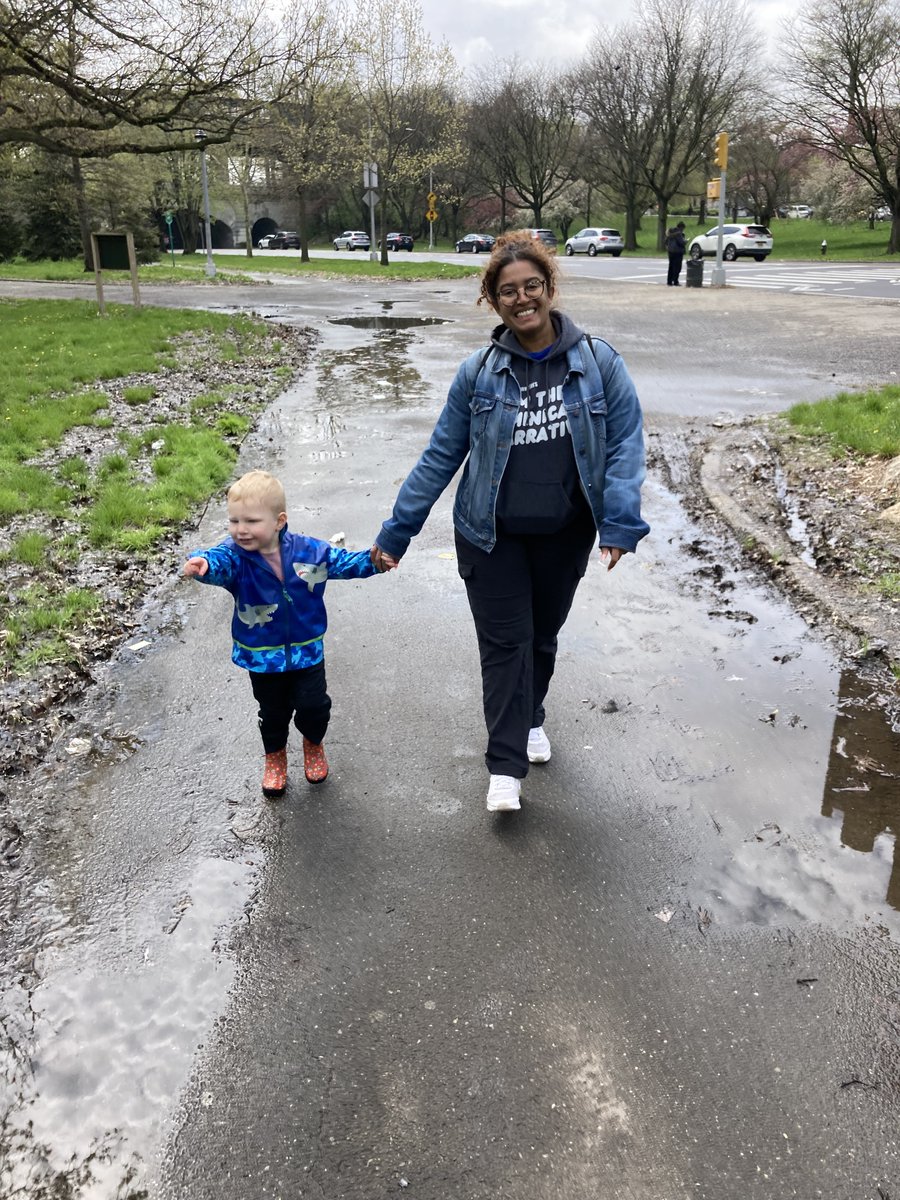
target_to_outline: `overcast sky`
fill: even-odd
[[[488,64],[495,58],[506,58],[516,55],[523,59],[542,59],[561,65],[577,62],[599,23],[611,26],[628,19],[634,9],[630,0],[513,0],[421,0],[425,27],[435,42],[448,41],[460,66],[465,70]],[[772,44],[787,8],[785,0],[750,0],[750,7],[764,46]],[[750,52],[750,45],[745,41],[745,49]]]

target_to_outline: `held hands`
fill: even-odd
[[[376,543],[371,547],[370,556],[372,562],[380,573],[384,573],[391,570],[396,569],[399,564],[397,559],[386,553]]]
[[[600,547],[600,556],[602,561],[607,564],[607,571],[613,570],[620,558],[627,552],[618,547]]]
[[[186,577],[202,577],[208,572],[209,566],[208,562],[204,557],[190,557],[184,564],[182,570],[182,575]]]

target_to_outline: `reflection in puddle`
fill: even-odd
[[[320,414],[316,419],[318,430],[329,436],[328,417],[334,413],[330,439],[337,449],[341,447],[340,435],[345,427],[347,414],[359,415],[359,410],[374,416],[416,403],[428,392],[428,386],[411,362],[408,350],[414,335],[402,332],[390,335],[377,335],[377,354],[373,354],[372,342],[322,355],[319,362],[315,398]]]
[[[838,701],[838,713],[834,725],[831,748],[822,801],[822,816],[841,819],[841,845],[861,853],[872,854],[883,834],[894,838],[893,863],[886,894],[887,904],[900,911],[900,857],[897,853],[896,835],[900,830],[900,739],[890,727],[886,715],[877,705],[870,686],[854,672],[845,671],[841,678]]]
[[[797,548],[801,559],[804,564],[813,569],[817,568],[812,542],[807,525],[800,513],[799,509],[788,488],[784,472],[780,465],[776,464],[774,479],[777,496],[785,516],[787,534],[790,540]]]
[[[356,316],[336,318],[329,318],[329,323],[361,329],[383,331],[397,331],[420,327],[437,325],[447,323],[445,319],[433,317],[402,317],[383,315],[373,316]],[[385,302],[386,305],[393,302]]]

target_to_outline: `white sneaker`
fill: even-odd
[[[504,775],[491,775],[489,789],[487,797],[487,811],[492,812],[515,811],[520,809],[520,799],[521,781],[517,778]]]
[[[527,756],[530,763],[547,763],[551,757],[551,746],[549,740],[542,727],[532,728],[529,732],[527,750]]]

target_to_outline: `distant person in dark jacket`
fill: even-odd
[[[686,241],[684,233],[685,226],[683,222],[678,222],[676,226],[670,228],[667,234],[666,245],[668,256],[668,265],[667,286],[680,286],[679,278],[686,247]]]

